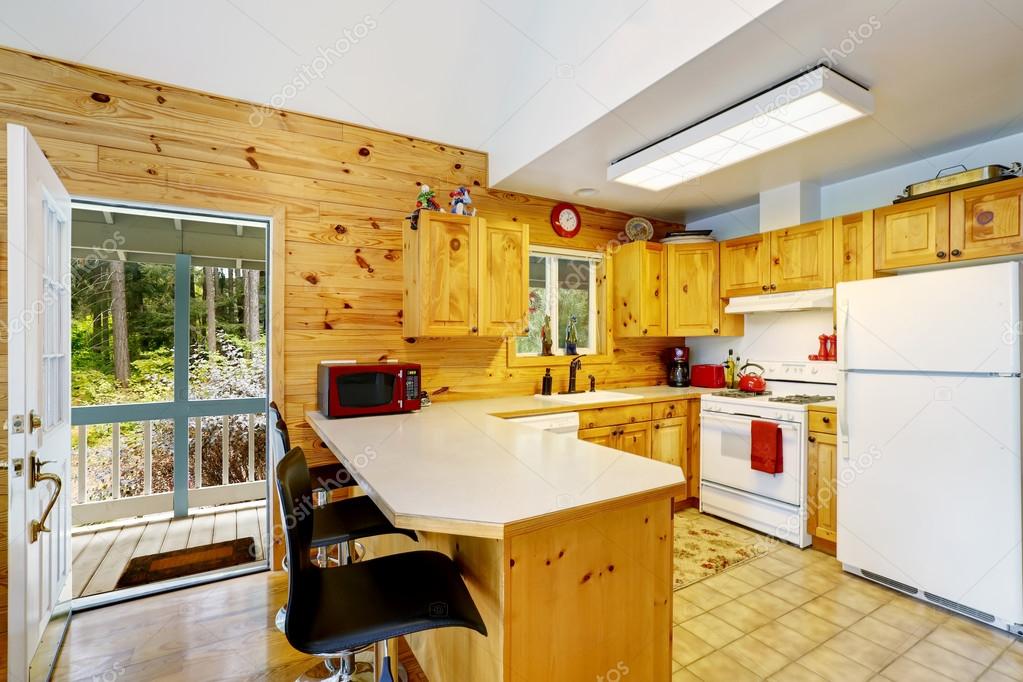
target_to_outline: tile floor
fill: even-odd
[[[674,592],[673,682],[693,680],[739,682],[747,680],[829,680],[847,682],[872,679],[902,681],[982,680],[992,682],[1023,680],[1023,640],[843,572],[835,558],[812,549],[802,550],[780,543],[772,543],[766,555]],[[694,523],[710,525],[743,540],[757,541],[758,536],[740,527],[694,512],[688,518]]]

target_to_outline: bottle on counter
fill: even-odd
[[[542,379],[541,394],[542,395],[548,396],[552,394],[553,380],[551,373],[551,369],[548,367]]]
[[[725,383],[725,388],[730,389],[734,388],[735,384],[735,378],[736,360],[733,354],[733,349],[729,349],[727,358],[724,363]]]

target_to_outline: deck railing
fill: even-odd
[[[155,403],[77,407],[72,409],[75,484],[72,502],[72,520],[75,525],[100,522],[169,511],[262,499],[266,496],[265,467],[266,439],[265,400],[258,397],[200,402],[199,414],[175,421],[173,403]],[[175,481],[188,480],[187,490],[178,490]],[[172,427],[176,423],[188,426],[180,434]],[[180,475],[179,467],[186,467],[187,476]],[[90,433],[94,436],[91,447],[89,441]],[[184,445],[176,441],[185,438]]]

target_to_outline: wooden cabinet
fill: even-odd
[[[1023,177],[957,191],[950,193],[950,257],[952,261],[967,259],[1003,256],[1023,253]]]
[[[616,448],[635,455],[646,457],[651,457],[651,424],[648,422],[642,422],[618,427],[618,433],[619,441]]]
[[[833,242],[833,271],[835,283],[874,278],[874,216],[872,210],[832,218]]]
[[[651,426],[648,421],[628,424],[582,429],[578,432],[578,438],[590,442],[644,457],[650,457]]]
[[[586,441],[679,466],[686,478],[687,495],[676,500],[681,507],[686,497],[693,498],[699,496],[699,398],[689,397],[650,403],[591,409],[580,411],[580,430],[577,437]]]
[[[596,444],[617,449],[617,436],[618,426],[610,426],[608,427],[598,427],[578,430],[578,439]]]
[[[721,301],[719,282],[719,245],[715,243],[667,246],[667,278],[668,336],[679,336],[742,335],[744,320],[742,315],[725,315]]]
[[[728,240],[720,243],[720,295],[724,298],[768,293],[771,266],[770,259],[770,243],[762,233],[751,236]]]
[[[528,224],[505,227],[488,226],[483,218],[428,211],[421,211],[415,230],[406,223],[404,246],[403,334],[408,337],[431,336],[444,337],[467,336],[515,336],[523,334],[527,326],[528,304]]]
[[[663,244],[652,242],[633,242],[621,246],[614,256],[613,298],[614,304],[614,335],[620,337],[666,336],[668,327],[667,299],[665,295],[666,271],[666,250]]]
[[[480,220],[479,233],[479,335],[492,337],[528,335],[528,293],[529,226],[516,223],[509,223],[498,226]]]
[[[837,477],[837,442],[835,425],[836,415],[833,410],[818,410],[811,408],[809,412],[809,429],[807,457],[807,503],[808,507],[807,524],[807,532],[815,539],[815,545],[833,552],[837,537],[838,520],[837,509],[838,482]],[[823,546],[816,541],[824,540]]]
[[[949,258],[949,232],[950,206],[948,193],[883,207],[874,210],[874,230],[875,270],[888,270],[947,262]]]
[[[689,437],[686,416],[652,421],[651,442],[651,457],[656,460],[680,467],[686,475],[688,475],[686,458],[688,450],[688,441]]]
[[[833,232],[831,219],[772,231],[765,235],[765,239],[769,236],[771,245],[770,278],[766,283],[770,292],[789,292],[833,287],[833,256],[832,252]]]
[[[833,286],[833,229],[831,220],[825,220],[726,241],[720,244],[720,291],[723,298],[824,288]]]

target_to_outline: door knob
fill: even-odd
[[[961,255],[961,251],[958,249],[953,249],[951,252],[951,256],[956,257],[957,257]]]
[[[944,251],[939,251],[935,254],[937,258],[944,259],[946,256],[946,252]]]
[[[35,543],[43,532],[51,532],[45,524],[62,491],[62,480],[57,474],[40,472],[43,465],[54,463],[50,461],[38,460],[34,451],[29,455],[29,469],[30,473],[29,486],[33,487],[37,482],[48,481],[54,484],[54,489],[41,517],[38,521],[33,520],[30,529],[30,542]]]

